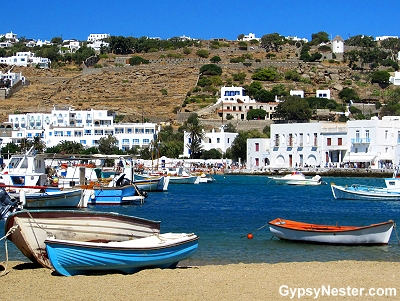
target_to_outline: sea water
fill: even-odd
[[[312,186],[296,186],[276,185],[265,176],[235,175],[216,175],[214,183],[198,184],[170,184],[167,192],[151,192],[143,205],[105,206],[91,206],[84,210],[93,210],[113,212],[161,221],[161,232],[176,232],[195,233],[200,237],[198,250],[190,259],[183,261],[181,265],[195,265],[241,263],[270,263],[300,261],[370,260],[385,261],[400,261],[400,248],[395,227],[388,245],[382,246],[343,246],[319,245],[282,241],[272,236],[267,225],[268,221],[278,218],[297,220],[311,223],[347,225],[366,225],[391,220],[400,221],[400,202],[382,201],[368,201],[334,200],[329,183],[333,182],[339,185],[361,184],[373,186],[384,186],[384,180],[376,178],[322,178],[328,185]],[[9,260],[28,261],[12,243],[8,242]],[[3,241],[0,241],[0,261],[5,260],[5,250]],[[0,231],[4,234],[4,220],[0,224]],[[253,239],[246,238],[248,233],[253,233]]]

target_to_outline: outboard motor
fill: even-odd
[[[13,198],[6,192],[4,188],[0,188],[0,219],[5,219],[10,213],[21,210],[21,203],[20,201]]]

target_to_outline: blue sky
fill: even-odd
[[[51,0],[31,1],[7,1],[7,15],[3,15],[3,21],[0,26],[0,35],[11,31],[22,37],[44,40],[62,36],[63,39],[71,39],[86,40],[89,33],[108,33],[115,36],[156,37],[163,39],[183,35],[202,39],[219,38],[236,39],[239,34],[255,33],[257,37],[276,32],[284,36],[296,36],[311,40],[311,34],[323,31],[333,38],[339,34],[343,39],[360,34],[369,35],[374,37],[383,35],[400,36],[400,27],[397,22],[398,2],[383,2],[370,0],[356,1],[351,0],[323,1],[306,0],[264,1],[192,0],[163,0],[147,1],[123,0],[119,1]]]

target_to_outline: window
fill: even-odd
[[[217,138],[217,143],[220,143],[220,138]]]
[[[258,166],[259,166],[259,158],[255,158],[255,165]]]
[[[385,139],[388,139],[388,130],[385,130]]]
[[[255,143],[255,151],[258,152],[259,152],[259,143]]]
[[[342,138],[338,138],[338,145],[342,145]]]
[[[331,146],[332,145],[331,142],[331,138],[327,138],[327,146]]]
[[[150,140],[148,139],[143,139],[143,144],[149,144],[150,142]]]

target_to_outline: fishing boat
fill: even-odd
[[[400,190],[384,188],[385,187],[374,187],[362,185],[354,184],[350,186],[342,186],[331,184],[331,188],[333,196],[336,199],[362,200],[375,201],[400,201]]]
[[[89,201],[89,204],[94,205],[123,205],[135,203],[143,203],[145,198],[149,197],[148,196],[147,192],[139,190],[137,186],[129,181],[125,181],[125,174],[121,174],[109,182],[108,186],[100,185],[96,185],[92,187],[92,195]]]
[[[315,175],[315,176],[311,178],[307,178],[304,174],[299,171],[294,171],[292,173],[281,177],[267,177],[271,180],[273,180],[276,184],[297,185],[307,185],[311,186],[320,185],[323,183],[321,178],[319,175]]]
[[[350,226],[328,225],[313,224],[277,218],[268,223],[271,233],[275,236],[281,239],[302,242],[329,244],[356,245],[380,245],[387,244],[394,226],[394,222],[391,220],[377,224],[373,224],[366,226]]]
[[[45,239],[50,236],[63,240],[71,240],[85,242],[105,242],[116,241],[123,242],[148,237],[152,235],[160,233],[160,222],[148,220],[141,218],[112,213],[81,210],[22,210],[11,213],[5,221],[4,230],[6,234],[14,226],[14,232],[8,236],[8,240],[12,241],[21,252],[30,260],[38,263],[44,267],[53,268],[46,251]]]
[[[57,207],[62,208],[75,208],[79,207],[82,197],[82,189],[74,189],[64,190],[45,187],[41,189],[37,189],[37,187],[33,186],[33,189],[25,189],[24,192],[25,201],[23,207],[26,208],[53,208]],[[10,196],[11,196],[19,200],[20,196],[20,192],[9,192]]]
[[[162,176],[160,177],[154,177],[146,178],[138,180],[134,180],[133,182],[139,189],[140,190],[149,192],[150,191],[167,191],[170,178],[169,176]]]
[[[45,240],[47,255],[55,271],[64,276],[83,275],[89,274],[95,272],[101,272],[116,271],[129,274],[134,273],[142,269],[151,268],[175,268],[178,262],[187,258],[196,251],[198,244],[198,236],[192,233],[188,234],[184,233],[167,233],[163,234],[154,234],[143,238],[121,241],[96,242],[72,240],[64,240],[50,237]]]

